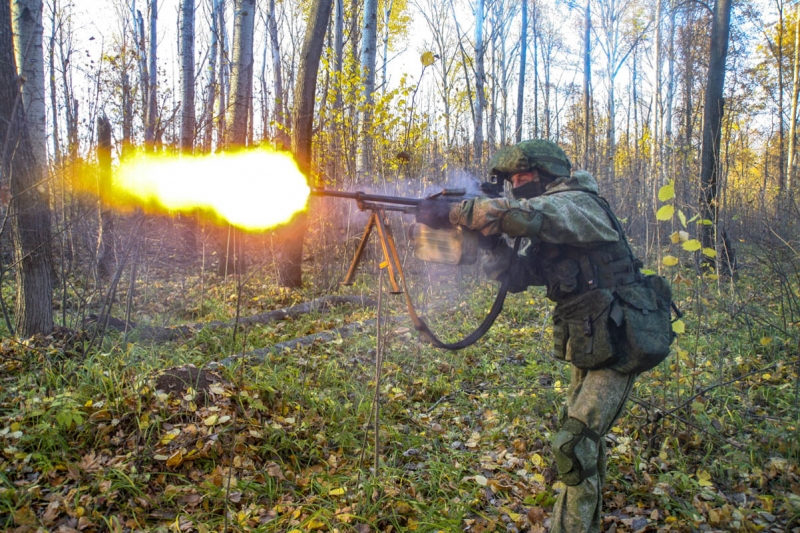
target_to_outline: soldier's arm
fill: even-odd
[[[619,237],[606,213],[588,193],[573,191],[523,200],[477,198],[465,201],[453,207],[450,212],[450,222],[480,232],[485,235],[505,234],[514,237],[527,237],[551,243],[592,244],[604,242],[616,242]]]

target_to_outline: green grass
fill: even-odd
[[[348,338],[268,355],[261,365],[247,366],[239,362],[218,370],[223,384],[204,399],[160,394],[153,388],[159,371],[188,363],[201,367],[229,356],[374,317],[376,310],[347,306],[239,331],[234,341],[232,328],[204,329],[188,339],[162,344],[124,342],[122,334],[110,332],[82,358],[56,338],[36,340],[29,346],[4,341],[0,394],[0,515],[13,517],[3,525],[54,528],[59,520],[85,520],[102,530],[171,530],[176,523],[191,531],[220,531],[234,531],[359,531],[362,524],[375,531],[527,530],[535,527],[527,516],[547,518],[558,490],[548,445],[569,380],[569,368],[551,359],[550,305],[539,288],[510,296],[494,329],[476,345],[456,353],[435,350],[419,341],[406,318],[402,297],[385,295],[385,314],[399,319],[387,327],[380,391],[379,468],[375,471],[373,416],[375,330]],[[670,359],[637,380],[629,410],[612,429],[604,510],[628,517],[644,517],[659,530],[694,531],[703,523],[717,530],[758,530],[771,514],[776,524],[797,525],[800,501],[793,493],[799,481],[797,324],[784,325],[782,309],[774,306],[762,272],[751,272],[738,282],[736,295],[706,278],[675,285],[686,326]],[[235,312],[234,287],[208,278],[201,311],[198,279],[166,280],[136,294],[136,321],[153,325],[178,324],[188,320],[229,320]],[[418,282],[413,292],[430,307],[426,312],[434,330],[451,340],[472,330],[491,305],[494,287],[469,275],[461,281]],[[248,284],[241,299],[243,317],[317,297],[320,292],[278,290],[266,281]],[[367,271],[347,293],[375,295],[375,281]],[[53,500],[59,504],[54,518],[45,511]],[[629,530],[620,517],[616,531]]]

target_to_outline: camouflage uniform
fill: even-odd
[[[560,264],[549,265],[541,255],[567,248],[573,251],[576,265],[584,262],[580,258],[597,250],[624,246],[629,251],[624,236],[619,233],[613,216],[597,196],[597,183],[589,172],[579,171],[569,176],[560,176],[547,186],[544,194],[527,199],[481,198],[466,201],[450,210],[450,222],[489,235],[505,234],[511,237],[528,237],[531,241],[527,255],[522,254],[512,273],[507,270],[511,249],[503,245],[487,265],[487,273],[497,279],[510,275],[510,291],[517,292],[530,285],[547,285],[549,298],[557,303],[555,315],[572,304],[583,305],[583,295],[589,293],[607,302],[612,302],[611,289],[600,286],[590,291],[585,287],[573,288],[577,295],[569,293],[569,286],[552,273]],[[637,375],[619,372],[601,364],[594,370],[583,370],[573,365],[571,381],[561,422],[561,429],[553,438],[553,448],[559,472],[567,487],[559,496],[553,513],[551,531],[560,533],[599,532],[602,494],[605,472],[605,450],[603,439],[622,410]],[[530,162],[513,160],[520,157],[519,151],[512,151],[505,160],[506,173],[524,172]],[[584,351],[572,338],[564,338],[561,355],[570,362]],[[612,343],[614,339],[597,337],[595,343]],[[556,317],[555,343],[559,343],[559,325]],[[638,276],[638,265],[633,264]]]

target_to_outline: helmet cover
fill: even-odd
[[[535,139],[521,142],[516,145],[502,148],[495,154],[490,163],[492,174],[507,178],[517,173],[528,172],[534,169],[539,169],[555,177],[569,176],[571,171],[571,164],[565,153],[558,145],[551,141],[543,139]]]

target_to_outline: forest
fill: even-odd
[[[607,463],[600,521],[603,532],[800,532],[800,217],[797,132],[800,96],[800,3],[772,0],[4,0],[0,10],[0,530],[14,532],[535,532],[551,531],[556,501],[568,488],[558,474],[552,443],[571,380],[570,366],[554,357],[554,306],[540,286],[509,295],[489,332],[460,351],[437,348],[419,331],[415,310],[447,344],[469,335],[491,310],[499,284],[483,274],[484,255],[463,264],[429,262],[416,247],[413,207],[387,210],[364,200],[363,193],[418,200],[448,188],[479,196],[497,150],[531,139],[548,139],[563,148],[573,167],[593,174],[646,272],[668,279],[677,311],[670,325],[675,335],[668,358],[636,379],[625,408],[601,442]]]

